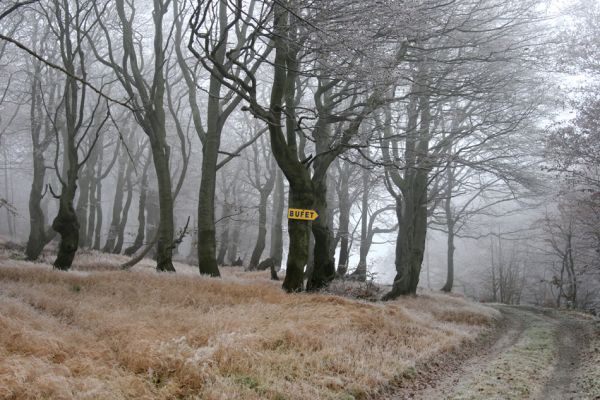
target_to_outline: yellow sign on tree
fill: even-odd
[[[289,208],[288,211],[288,219],[305,220],[311,221],[315,220],[318,216],[317,212],[313,210]]]

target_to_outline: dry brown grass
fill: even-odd
[[[431,294],[384,304],[362,302],[330,295],[284,294],[277,283],[267,281],[268,273],[243,273],[238,269],[224,269],[225,278],[218,280],[192,275],[196,269],[176,265],[181,274],[160,275],[149,271],[150,262],[131,272],[108,271],[118,258],[101,256],[102,271],[89,272],[96,254],[78,256],[78,268],[86,271],[60,272],[51,270],[47,264],[32,264],[0,256],[0,399],[161,399],[184,398],[221,399],[346,399],[368,397],[390,381],[400,379],[415,362],[452,349],[481,332],[496,314],[492,309],[470,303],[461,298]]]

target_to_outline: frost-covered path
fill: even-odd
[[[439,399],[550,399],[600,399],[600,369],[598,362],[600,356],[598,322],[579,314],[559,312],[553,310],[530,307],[519,307],[497,306],[505,318],[504,329],[492,346],[463,362],[449,374],[429,383],[432,387],[409,394],[403,394],[398,398]]]

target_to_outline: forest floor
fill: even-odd
[[[362,301],[329,294],[284,294],[278,282],[268,280],[269,272],[245,272],[238,268],[222,268],[223,279],[199,277],[196,268],[176,263],[177,274],[156,274],[149,259],[128,272],[117,269],[125,257],[80,251],[71,272],[52,271],[47,259],[39,263],[23,262],[16,251],[0,251],[0,399],[333,399],[337,400],[418,398],[425,399],[450,398],[464,399],[513,398],[598,398],[600,377],[600,337],[592,319],[581,314],[518,307],[484,306],[458,296],[429,293],[385,303]]]

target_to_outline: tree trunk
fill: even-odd
[[[219,242],[219,249],[217,257],[217,265],[225,265],[225,257],[227,252],[227,248],[229,240],[230,221],[232,208],[232,204],[226,199],[223,203],[221,220],[222,228],[221,234]]]
[[[52,227],[61,237],[57,256],[54,263],[54,267],[61,270],[69,270],[79,245],[79,224],[73,204],[77,188],[78,158],[78,154],[75,142],[75,134],[70,125],[67,129],[71,133],[66,135],[64,156],[66,159],[64,164],[67,164],[66,182],[62,182],[62,189],[60,197],[58,213],[53,222]]]
[[[145,163],[142,178],[140,185],[140,193],[138,205],[138,228],[136,236],[134,241],[132,245],[124,250],[124,254],[131,256],[141,248],[144,242],[146,225],[145,211],[146,209],[146,201],[148,182],[148,168],[150,164],[150,157],[149,155]]]
[[[220,145],[220,132],[213,127],[212,131],[209,126],[206,138],[203,144],[202,175],[200,184],[198,208],[198,260],[199,270],[201,274],[216,277],[220,277],[216,256],[216,238],[214,214],[214,206],[216,183],[216,167],[218,156],[218,152]],[[211,112],[211,108],[209,105],[209,116]],[[218,98],[212,101],[218,101]]]
[[[39,88],[41,68],[41,63],[35,61],[31,87],[31,95],[30,114],[33,163],[33,177],[28,204],[30,217],[30,232],[27,243],[25,252],[27,259],[32,261],[37,259],[40,255],[44,247],[51,239],[53,235],[49,234],[46,224],[46,218],[41,204],[43,197],[45,174],[46,169],[45,164],[44,152],[47,148],[50,142],[49,138],[52,131],[48,120],[46,120],[45,129],[45,139],[40,137],[42,130],[42,109],[41,105],[42,101]],[[50,108],[54,108],[54,86],[50,94]],[[34,30],[34,38],[37,38],[38,29],[35,23]]]
[[[360,257],[358,265],[354,272],[351,275],[352,278],[362,282],[366,281],[367,269],[367,257],[370,245],[369,243],[368,226],[368,222],[369,214],[368,216],[369,202],[369,184],[370,182],[368,170],[363,169],[362,176],[362,182],[363,188],[361,206],[361,236],[359,254],[360,252]]]
[[[248,269],[252,270],[256,269],[260,261],[263,252],[266,245],[266,237],[267,231],[266,227],[267,217],[267,204],[268,198],[270,191],[265,190],[261,190],[260,194],[259,207],[259,216],[258,231],[257,240],[253,251],[251,257]]]
[[[289,292],[295,292],[302,291],[304,286],[304,268],[307,264],[308,260],[308,255],[310,231],[310,222],[300,220],[288,219],[288,229],[290,241],[288,258],[286,265],[286,273],[282,288]],[[291,182],[290,189],[289,208],[312,209],[313,205],[313,195],[310,187],[296,187]]]
[[[322,179],[314,184],[314,208],[319,216],[316,220],[312,222],[312,231],[314,238],[314,267],[312,272],[309,277],[307,284],[307,290],[314,291],[318,290],[328,285],[335,277],[335,261],[331,254],[330,250],[333,237],[332,233],[328,225],[327,182],[326,173]]]
[[[131,169],[133,168],[128,168],[126,180],[127,194],[126,200],[120,220],[117,232],[117,240],[114,248],[113,253],[117,254],[121,253],[124,241],[125,231],[128,219],[129,210],[131,205],[133,195],[133,191],[131,179]]]
[[[273,208],[271,234],[270,251],[270,258],[273,260],[275,272],[281,268],[283,255],[283,231],[282,226],[285,196],[284,188],[283,175],[282,171],[278,168],[277,168],[275,184],[275,191],[273,199]]]
[[[229,265],[234,265],[238,259],[238,250],[241,228],[241,221],[236,219],[233,229],[233,233],[228,245],[227,254],[227,260],[229,261]]]
[[[446,282],[440,291],[447,292],[451,292],[453,287],[454,273],[454,251],[455,253],[453,225],[448,223],[447,246],[447,273]]]
[[[158,237],[156,249],[157,267],[157,271],[168,272],[175,272],[172,262],[172,255],[174,232],[173,210],[174,208],[171,183],[171,178],[169,166],[169,149],[167,145],[158,140],[150,136],[150,140],[158,186],[158,195],[160,222],[158,228]],[[163,133],[159,136],[164,138]]]
[[[114,249],[120,222],[120,217],[122,212],[123,206],[125,171],[128,166],[126,167],[127,159],[123,153],[119,165],[118,174],[115,189],[115,193],[112,210],[112,217],[105,245],[102,250],[103,252],[112,253]]]
[[[79,196],[76,208],[76,213],[80,224],[79,241],[82,247],[84,246],[87,241],[87,227],[89,203],[92,177],[89,175],[93,174],[93,164],[90,162],[84,169],[82,176],[79,180]]]
[[[348,269],[349,253],[349,231],[350,211],[351,205],[349,199],[349,183],[350,171],[348,163],[345,162],[340,174],[339,205],[339,221],[338,234],[340,237],[340,247],[337,274],[340,278],[346,275]]]
[[[95,224],[93,236],[93,250],[100,250],[102,228],[103,224],[102,192],[102,180],[101,176],[102,162],[101,160],[98,166],[96,185],[96,192],[94,205],[91,207],[95,208]],[[92,215],[92,212],[90,212],[90,219]],[[99,159],[102,160],[102,155]],[[91,228],[94,225],[90,225]],[[91,235],[90,238],[91,241]]]
[[[447,276],[445,285],[440,290],[444,292],[451,292],[453,287],[454,273],[454,253],[455,249],[454,244],[454,237],[455,233],[454,218],[451,199],[452,199],[452,191],[454,184],[454,173],[452,165],[449,164],[446,166],[447,170],[447,176],[445,200],[445,204],[444,208],[446,220],[447,238]]]
[[[32,261],[38,258],[47,242],[46,236],[45,219],[43,211],[41,207],[42,196],[44,184],[45,168],[43,155],[39,151],[34,149],[33,162],[33,179],[30,192],[29,201],[30,225],[30,232],[26,248],[26,253],[27,259]]]
[[[404,182],[401,186],[401,195],[396,198],[396,209],[399,227],[396,248],[396,274],[392,290],[384,296],[383,300],[390,300],[402,295],[412,295],[416,294],[424,253],[427,228],[428,180],[430,166],[428,164],[430,117],[429,97],[425,94],[420,94],[419,101],[420,122],[417,129],[408,128],[406,151],[407,166],[405,172]]]

